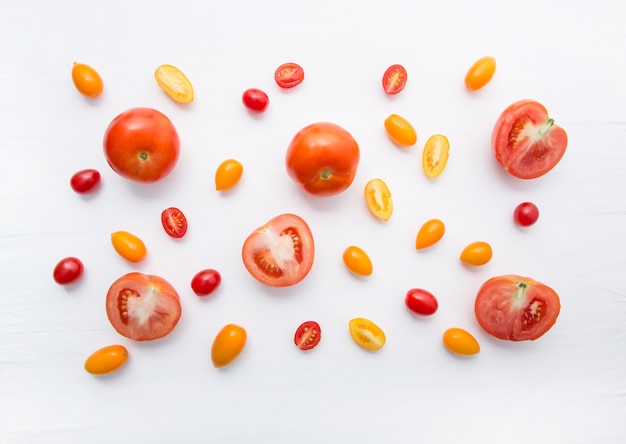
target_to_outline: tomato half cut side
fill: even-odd
[[[316,347],[319,343],[321,339],[321,329],[318,323],[314,321],[306,321],[301,324],[296,330],[294,338],[294,342],[297,347],[302,350],[310,350]]]
[[[358,345],[367,350],[374,351],[380,350],[386,342],[386,337],[382,329],[369,319],[363,318],[356,318],[349,321],[349,328],[350,334],[353,339]]]
[[[406,69],[402,65],[398,64],[395,64],[387,68],[383,76],[382,81],[383,88],[386,93],[390,95],[394,95],[399,93],[405,88],[408,78]]]
[[[304,71],[300,65],[296,63],[286,63],[279,66],[276,70],[274,75],[275,81],[279,87],[285,89],[289,89],[294,87],[298,85],[303,82],[304,78]]]
[[[177,208],[171,207],[166,209],[162,212],[161,219],[162,225],[166,233],[173,238],[182,238],[186,234],[188,226],[187,220],[183,212]]]
[[[364,193],[367,206],[372,215],[381,220],[387,221],[391,218],[393,211],[393,202],[391,193],[385,182],[381,179],[373,179],[368,181],[365,187]]]

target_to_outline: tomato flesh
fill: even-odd
[[[349,328],[350,334],[353,339],[358,345],[367,350],[374,351],[380,350],[384,345],[386,341],[386,337],[382,329],[368,319],[364,318],[356,318],[349,321]]]
[[[413,127],[405,118],[395,114],[391,114],[385,119],[384,124],[387,133],[390,139],[398,146],[404,148],[414,145],[417,141],[417,133]]]
[[[438,309],[438,302],[435,296],[427,290],[415,288],[408,291],[405,298],[405,304],[408,309],[414,313],[425,316],[433,315]]]
[[[304,78],[304,71],[301,66],[295,63],[286,63],[279,66],[276,70],[274,76],[276,82],[279,87],[286,89],[292,88],[298,85],[303,82]]]
[[[171,207],[164,210],[161,215],[161,220],[163,228],[168,235],[173,238],[182,238],[186,234],[188,227],[188,222],[183,212],[177,208]]]
[[[214,367],[218,368],[226,366],[230,364],[238,357],[245,347],[247,340],[247,331],[242,327],[235,324],[228,324],[221,329],[216,336],[213,342],[211,350],[211,357]]]
[[[430,137],[427,141],[423,149],[422,164],[423,170],[427,177],[432,178],[438,177],[444,170],[448,160],[450,145],[447,136],[437,134]]]
[[[182,103],[189,103],[193,101],[194,97],[194,92],[192,84],[182,71],[178,68],[169,64],[165,64],[158,67],[154,72],[155,79],[160,88],[171,98],[177,102]]]
[[[388,187],[384,181],[380,179],[372,179],[366,183],[364,192],[367,206],[372,215],[381,220],[388,221],[392,215],[393,211],[393,202],[391,193]]]
[[[384,91],[388,94],[392,95],[397,94],[405,88],[408,78],[406,69],[401,65],[395,64],[386,69],[382,79],[382,83]]]
[[[73,283],[79,279],[82,276],[84,269],[83,263],[76,257],[66,257],[58,262],[53,271],[53,277],[56,282],[61,285],[65,285]]]
[[[445,233],[445,225],[441,220],[437,219],[432,219],[425,222],[420,228],[417,235],[416,240],[416,249],[420,250],[421,249],[427,248],[439,242]]]
[[[522,227],[527,227],[532,225],[536,223],[539,217],[539,211],[536,205],[530,202],[522,202],[515,208],[513,216],[516,224]]]
[[[195,294],[199,296],[206,296],[214,292],[219,286],[221,282],[221,274],[217,270],[211,269],[206,269],[200,271],[193,276],[191,283],[191,287]]]
[[[294,342],[297,347],[302,350],[310,350],[316,347],[319,343],[321,339],[321,329],[318,323],[314,321],[306,321],[299,326],[296,331],[294,338]]]
[[[110,373],[117,370],[125,364],[128,358],[128,350],[122,345],[111,345],[100,349],[91,354],[85,362],[84,367],[87,372],[94,375],[102,375]]]

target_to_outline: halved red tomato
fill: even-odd
[[[482,328],[488,333],[497,338],[511,341],[534,340],[546,333],[555,323],[559,314],[561,306],[559,296],[553,289],[546,285],[529,278],[516,275],[504,275],[489,279],[479,289],[475,302],[475,315]]]
[[[171,207],[163,210],[161,217],[162,225],[165,231],[170,237],[177,238],[182,238],[186,234],[188,226],[187,220],[183,212],[177,208]]]
[[[321,339],[321,329],[318,323],[314,321],[306,321],[299,326],[296,331],[294,338],[294,342],[296,346],[302,350],[309,350],[315,348],[319,343]]]
[[[394,64],[388,68],[385,72],[383,76],[382,81],[383,88],[387,94],[394,95],[392,94],[397,94],[405,88],[406,84],[408,78],[406,69],[402,65]]]
[[[564,155],[568,141],[567,134],[564,129],[556,125],[543,105],[533,100],[522,100],[514,103],[505,109],[496,122],[492,134],[492,146],[496,159],[507,172],[516,177],[523,179],[532,179],[542,176],[554,168]]]
[[[133,272],[118,278],[109,288],[106,299],[106,311],[109,320],[117,332],[126,337],[138,341],[143,341],[159,339],[169,334],[177,324],[180,318],[182,310],[179,296],[175,289],[163,278],[156,276]]]
[[[242,250],[242,257],[245,267],[251,275],[261,283],[274,287],[282,287],[294,285],[303,280],[312,268],[314,257],[314,240],[310,229],[306,222],[298,216],[293,214],[282,214],[271,219],[264,225],[253,231],[244,242]]]
[[[286,63],[279,66],[276,70],[274,76],[276,82],[279,87],[286,89],[292,88],[300,84],[304,79],[304,72],[301,66],[295,63]]]

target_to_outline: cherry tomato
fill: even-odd
[[[228,324],[221,329],[216,336],[213,342],[211,350],[211,356],[213,364],[216,368],[224,367],[229,364],[238,357],[244,348],[247,340],[247,332],[243,327],[233,324]]]
[[[523,202],[518,205],[515,209],[513,215],[515,223],[523,227],[527,227],[532,225],[537,222],[539,215],[539,211],[536,205],[530,202]]]
[[[523,179],[532,179],[542,176],[554,168],[564,155],[568,141],[567,134],[564,129],[556,125],[553,119],[549,117],[546,108],[538,102],[530,100],[522,100],[514,103],[505,109],[496,122],[492,134],[492,148],[498,162],[507,172],[516,177]]]
[[[128,358],[128,350],[122,345],[111,345],[100,349],[91,354],[84,363],[84,367],[87,372],[94,375],[101,375],[110,373],[117,370],[125,364]]]
[[[81,63],[74,62],[71,73],[73,82],[77,90],[83,95],[87,97],[94,98],[100,95],[103,91],[103,82],[101,77],[95,69],[88,65]]]
[[[393,203],[391,193],[385,182],[380,179],[372,179],[366,184],[364,193],[368,209],[375,217],[384,221],[388,221],[393,213]]]
[[[353,273],[362,276],[368,276],[372,274],[373,270],[373,265],[371,260],[365,251],[356,246],[350,246],[343,252],[343,261],[347,268]]]
[[[245,106],[251,111],[258,113],[264,112],[268,108],[269,104],[269,98],[265,92],[259,89],[251,88],[244,91],[242,95],[242,101]]]
[[[445,232],[445,225],[441,220],[437,219],[432,219],[425,222],[420,228],[417,235],[416,240],[416,249],[423,249],[431,246],[438,242],[443,236]]]
[[[433,315],[438,310],[438,302],[435,296],[427,290],[415,288],[408,291],[405,298],[405,306],[411,311],[417,314],[427,316]]]
[[[111,241],[114,248],[119,255],[130,262],[136,263],[140,262],[145,258],[147,251],[145,244],[140,238],[126,231],[118,231],[111,234]]]
[[[159,66],[155,71],[154,76],[159,87],[171,98],[177,102],[182,103],[188,103],[193,101],[194,97],[194,92],[192,84],[181,70],[174,66],[167,64]]]
[[[402,65],[394,64],[388,68],[385,72],[383,76],[382,81],[383,88],[386,93],[391,95],[400,93],[405,87],[408,78],[406,69]]]
[[[162,212],[161,219],[162,225],[166,233],[173,238],[182,238],[186,234],[188,226],[187,220],[183,212],[177,208],[171,207],[166,209]]]
[[[156,110],[149,108],[133,108],[120,114],[111,122],[106,130],[104,138],[104,149],[106,160],[115,172],[128,179],[140,182],[155,182],[167,176],[173,169],[178,161],[180,146],[179,137],[175,128],[169,119],[163,114]]]
[[[496,338],[513,341],[534,340],[545,334],[555,323],[559,315],[561,306],[558,294],[550,287],[531,278],[514,275],[504,275],[491,278],[480,287],[475,300],[475,314],[478,322],[485,331]]]
[[[300,84],[304,79],[304,72],[301,66],[295,63],[286,63],[279,66],[275,71],[274,78],[278,86],[285,89],[292,88]]]
[[[180,318],[182,310],[179,296],[175,289],[164,279],[160,277],[136,272],[132,272],[117,279],[109,288],[106,299],[106,311],[109,321],[118,333],[130,339],[138,341],[147,341],[161,338],[169,334],[176,326]]]
[[[217,191],[223,191],[234,187],[241,179],[243,172],[243,167],[241,163],[234,159],[228,159],[221,163],[216,170],[215,177],[215,185]]]
[[[296,346],[302,350],[309,350],[315,348],[319,343],[321,339],[321,329],[318,323],[314,321],[306,321],[299,326],[296,331],[294,338],[294,342]]]
[[[465,84],[468,90],[474,91],[483,88],[492,78],[496,69],[496,60],[492,57],[488,56],[479,59],[473,64],[467,72],[465,78]]]
[[[242,259],[245,267],[252,276],[263,284],[274,287],[282,287],[295,285],[304,279],[312,268],[315,250],[313,236],[309,227],[303,219],[293,214],[282,214],[271,219],[264,225],[254,230],[245,240],[242,250]]]
[[[383,330],[371,321],[364,318],[356,318],[349,321],[349,327],[350,335],[357,344],[363,348],[372,351],[376,351],[382,348],[386,342],[386,338]]]
[[[427,141],[423,149],[422,164],[423,170],[427,177],[432,178],[438,177],[444,170],[448,160],[449,154],[449,142],[446,136],[437,134],[430,137]]]
[[[71,177],[70,181],[70,185],[73,190],[77,193],[81,194],[85,194],[90,193],[96,189],[99,184],[101,180],[101,175],[97,170],[93,169],[86,169],[77,172]]]
[[[444,332],[443,339],[444,344],[448,350],[454,353],[462,355],[474,355],[480,353],[480,347],[478,342],[470,333],[463,329],[459,328],[449,328]]]
[[[359,146],[350,133],[341,127],[332,123],[321,122],[309,125],[298,132],[291,141],[286,154],[286,166],[289,176],[307,192],[316,196],[329,196],[338,194],[346,190],[352,183],[355,177],[360,157]]]
[[[61,285],[65,285],[73,283],[82,276],[84,269],[83,263],[77,257],[66,257],[58,262],[53,271],[53,277],[56,282]]]
[[[394,143],[401,147],[408,147],[414,145],[417,140],[417,133],[411,124],[404,118],[396,114],[392,114],[384,120],[384,125],[388,135]]]
[[[493,255],[492,249],[490,245],[486,242],[482,241],[477,241],[467,245],[462,251],[460,256],[460,260],[467,265],[478,266],[484,265],[490,261]]]
[[[213,269],[204,269],[194,275],[191,282],[191,287],[195,294],[199,296],[205,296],[211,294],[220,285],[221,281],[221,276],[219,272]]]

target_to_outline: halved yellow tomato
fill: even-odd
[[[215,180],[216,190],[223,191],[234,187],[241,179],[243,172],[243,167],[241,163],[234,159],[229,159],[222,162],[218,167],[215,174]]]
[[[432,219],[425,222],[421,227],[418,232],[416,240],[416,249],[421,249],[429,247],[433,245],[439,241],[443,236],[445,232],[445,225],[441,220],[437,219]]]
[[[192,84],[181,70],[174,66],[165,64],[158,67],[155,71],[154,75],[157,83],[169,97],[180,103],[188,103],[194,100],[194,92]]]
[[[449,155],[449,142],[446,136],[437,134],[430,137],[427,141],[424,147],[422,159],[422,166],[425,173],[429,178],[434,178],[440,175],[443,171],[447,163]]]
[[[373,270],[373,264],[366,252],[359,247],[355,246],[350,246],[343,252],[343,259],[344,263],[349,270],[355,274],[362,276],[368,276],[372,274]]]
[[[85,362],[84,367],[87,372],[96,375],[103,375],[115,371],[126,363],[128,356],[128,350],[122,345],[110,345],[96,351],[89,356]]]
[[[393,210],[393,203],[391,193],[385,182],[379,178],[370,180],[366,185],[364,193],[368,208],[373,215],[379,219],[386,221],[391,217]]]
[[[484,265],[490,261],[493,254],[491,246],[487,242],[481,241],[477,241],[469,244],[463,249],[459,259],[464,263],[469,265],[478,266]]]
[[[371,321],[365,318],[356,318],[349,321],[349,327],[350,335],[357,344],[363,348],[372,351],[380,350],[384,345],[386,341],[386,337],[382,329]]]
[[[111,234],[111,238],[112,244],[117,253],[129,262],[137,263],[142,261],[145,257],[147,253],[147,249],[143,241],[135,235],[125,231],[118,231]]]

